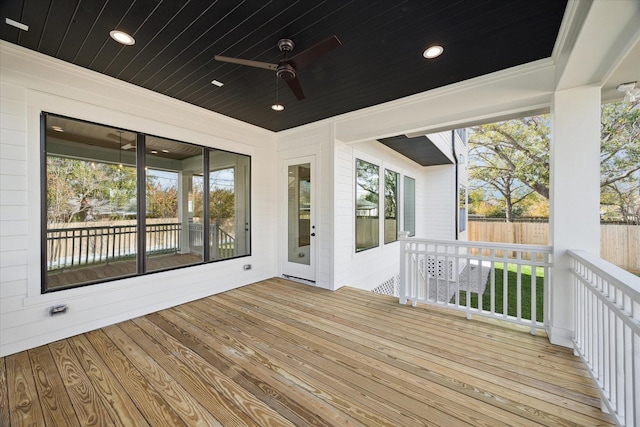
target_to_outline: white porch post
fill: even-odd
[[[572,341],[574,328],[574,295],[572,279],[569,270],[571,261],[565,250],[572,249],[581,249],[599,256],[600,246],[599,203],[600,163],[600,88],[596,86],[583,86],[557,92],[553,96],[551,109],[552,121],[552,131],[550,161],[550,240],[554,252],[551,281],[549,338],[552,343],[569,347],[573,347]]]
[[[183,171],[179,173],[178,186],[179,184],[178,212],[179,222],[181,223],[180,246],[180,253],[190,253],[189,226],[192,214],[189,210],[189,192],[191,191],[192,179],[192,173]]]

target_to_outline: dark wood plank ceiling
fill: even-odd
[[[223,0],[210,2],[183,0],[3,0],[0,4],[0,38],[7,41],[243,121],[269,130],[278,131],[403,97],[550,56],[566,5],[566,0],[330,0],[322,1],[300,0]],[[281,57],[275,43],[281,38],[292,38],[296,44],[295,54],[335,34],[344,44],[299,72],[307,100],[297,101],[284,82],[280,82],[279,98],[286,108],[282,113],[269,109],[276,99],[276,77],[272,71],[218,62],[212,58],[217,54],[276,63]],[[137,39],[134,46],[122,46],[109,38],[109,31],[117,28],[129,32]],[[442,44],[445,54],[434,60],[425,60],[422,51],[431,44]],[[27,33],[5,23],[6,17],[30,26]],[[209,83],[215,78],[225,85],[219,88]]]

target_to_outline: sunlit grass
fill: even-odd
[[[521,293],[522,297],[521,304],[521,317],[524,319],[531,319],[531,266],[521,266]],[[507,274],[507,315],[517,317],[517,265],[509,264]],[[495,263],[495,313],[499,314],[503,314],[504,291],[504,269],[502,263]],[[539,323],[543,321],[544,293],[544,272],[542,268],[536,268],[535,300],[536,306],[536,319]],[[491,273],[487,280],[487,285],[485,291],[482,295],[482,308],[487,311],[491,311]],[[471,307],[478,307],[478,294],[471,292]],[[460,291],[460,305],[466,305],[466,291]]]

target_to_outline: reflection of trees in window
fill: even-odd
[[[379,207],[379,166],[357,159],[356,162],[356,252],[377,246],[379,242],[379,215],[378,211]]]
[[[213,221],[220,220],[229,219],[234,217],[235,203],[235,194],[234,190],[235,174],[234,168],[214,171],[210,172],[210,191],[209,195],[210,201],[210,215]]]
[[[43,113],[45,145],[43,185],[46,189],[45,213],[46,228],[43,232],[43,292],[57,290],[227,258],[248,255],[250,250],[250,220],[249,216],[250,184],[250,157],[152,136]],[[204,164],[213,159],[216,165],[212,170],[204,171]],[[210,218],[205,218],[203,206],[210,206]],[[210,184],[208,194],[204,194],[205,181]],[[144,183],[138,181],[141,175],[145,176]]]
[[[135,215],[136,175],[135,169],[128,167],[118,167],[117,165],[58,157],[49,155],[47,159],[47,223],[60,224],[74,222],[84,222],[123,217]]]
[[[173,218],[178,219],[178,178],[176,173],[160,171],[148,170],[146,180],[147,218]]]
[[[416,231],[415,222],[415,179],[405,176],[404,179],[404,223],[403,230],[409,232],[409,236],[415,236]]]
[[[385,203],[384,207],[385,219],[385,236],[384,234],[385,243],[389,243],[397,240],[398,228],[397,214],[398,186],[399,174],[395,172],[385,169]]]
[[[462,232],[466,230],[467,220],[467,191],[465,186],[461,185],[459,187],[459,231]]]

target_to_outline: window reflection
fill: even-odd
[[[209,150],[209,208],[210,242],[209,260],[216,260],[234,257],[248,254],[250,233],[249,226],[249,177],[250,172],[249,157],[220,150]]]
[[[389,170],[385,170],[385,201],[384,206],[385,218],[384,231],[385,229],[384,240],[384,244],[396,241],[398,237],[398,190],[399,174]]]
[[[154,271],[200,263],[203,259],[202,240],[197,231],[201,226],[202,218],[193,218],[193,202],[202,205],[203,192],[194,193],[193,188],[194,178],[201,178],[203,171],[203,147],[155,137],[147,137],[145,147],[146,219],[145,223],[146,271]]]
[[[137,236],[138,232],[137,223],[135,133],[89,123],[75,121],[54,116],[46,116],[46,155],[45,159],[46,187],[46,228],[45,247],[46,282],[49,290],[136,274]]]
[[[52,291],[110,280],[250,254],[250,160],[247,156],[86,122],[44,113],[45,142],[43,186],[46,192],[43,197],[46,227],[42,237],[43,292]],[[203,167],[208,161],[209,171]]]
[[[357,159],[356,162],[356,251],[359,251],[378,246],[379,242],[379,167],[371,163]]]

